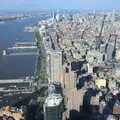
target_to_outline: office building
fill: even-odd
[[[49,94],[45,101],[44,106],[44,120],[62,120],[62,101],[63,99],[61,95],[59,94],[51,93],[53,94]]]

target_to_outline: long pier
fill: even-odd
[[[16,46],[25,45],[29,46],[27,45],[32,46],[36,46],[36,42],[17,42],[13,45]]]
[[[16,42],[15,45],[18,44],[29,44],[36,45],[36,42]]]
[[[0,84],[4,84],[9,83],[7,84],[12,83],[29,83],[30,81],[22,79],[11,79],[7,80],[0,80]]]
[[[12,47],[8,48],[8,50],[21,49],[37,49],[37,46],[15,46],[17,47]]]
[[[21,53],[11,53],[7,56],[16,56],[19,55],[17,56],[24,55],[39,55],[39,53],[35,52],[25,52]]]

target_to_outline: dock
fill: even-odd
[[[0,80],[0,84],[4,84],[15,83],[29,83],[30,81],[22,79],[10,79],[6,80]]]
[[[37,46],[15,46],[17,47],[12,47],[8,48],[8,50],[21,49],[37,49]]]
[[[39,53],[35,52],[26,52],[22,53],[11,53],[7,56],[19,56],[22,55],[20,56],[25,55],[39,55]]]

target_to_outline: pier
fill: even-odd
[[[37,47],[36,42],[16,42],[13,46],[13,47],[8,48],[8,50],[17,49],[36,49]]]
[[[36,46],[36,42],[17,42],[13,45],[16,46],[23,45],[27,45],[28,47],[28,45],[32,46]]]
[[[11,53],[7,56],[15,56],[20,55],[18,56],[23,55],[39,55],[39,53],[33,52],[26,52],[22,53]]]
[[[20,46],[18,47],[17,45],[16,47],[12,47],[8,48],[8,50],[21,49],[37,49],[37,46]]]
[[[0,84],[4,84],[15,83],[29,83],[30,81],[22,79],[10,79],[6,80],[0,80]]]

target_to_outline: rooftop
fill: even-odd
[[[51,107],[57,106],[61,104],[59,103],[61,103],[63,98],[62,97],[60,94],[56,94],[55,93],[51,94],[47,97],[45,102],[46,106]]]

